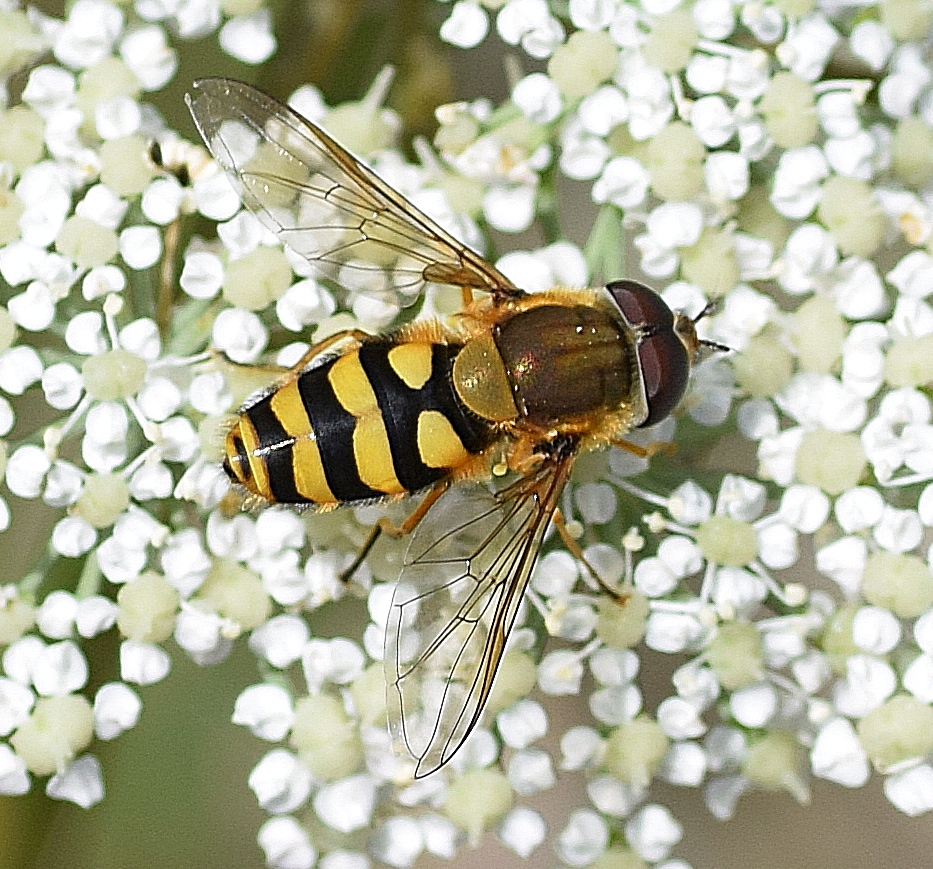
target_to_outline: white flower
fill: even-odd
[[[7,736],[25,722],[35,702],[35,696],[31,689],[13,679],[0,677],[0,735]]]
[[[269,58],[276,50],[277,42],[271,30],[271,15],[269,9],[263,8],[250,15],[243,15],[230,19],[221,29],[219,36],[219,43],[225,52],[236,59],[252,65],[260,64]]]
[[[663,277],[672,274],[678,263],[677,249],[690,246],[698,242],[703,223],[701,210],[696,204],[681,202],[670,202],[659,206],[652,211],[646,222],[646,233],[638,236],[634,239],[634,244],[642,253],[641,267],[648,274],[654,277]]]
[[[314,798],[314,809],[319,818],[332,828],[343,834],[371,825],[376,796],[376,783],[371,775],[357,775],[331,783],[320,789]]]
[[[0,744],[0,793],[8,796],[21,795],[29,792],[30,786],[30,781],[25,762],[5,744]]]
[[[524,749],[545,735],[547,731],[548,721],[546,712],[540,704],[532,700],[524,699],[499,714],[496,719],[499,732],[504,742],[511,747],[517,749]]]
[[[784,41],[778,48],[778,56],[786,60],[790,70],[801,77],[810,80],[815,80],[823,71],[839,39],[838,33],[822,15],[814,14],[802,19],[789,27]]]
[[[129,640],[125,640],[120,647],[120,671],[121,677],[124,681],[144,685],[152,684],[162,680],[169,672],[171,663],[169,655],[158,645]]]
[[[363,653],[357,644],[340,637],[329,640],[310,639],[302,651],[302,669],[310,693],[318,693],[326,680],[338,684],[345,684],[351,682],[362,672],[365,662]]]
[[[547,831],[546,823],[540,814],[533,809],[523,806],[518,806],[508,813],[501,823],[498,829],[499,839],[521,857],[527,859],[544,841]]]
[[[906,770],[895,773],[885,778],[884,787],[884,794],[894,806],[909,816],[917,816],[933,809],[933,768],[928,764],[921,764]]]
[[[377,859],[391,866],[403,868],[411,866],[424,849],[424,840],[422,832],[416,821],[410,818],[400,816],[388,820],[375,829],[369,843],[370,853]]]
[[[271,814],[286,814],[303,806],[310,795],[312,782],[310,772],[293,753],[280,749],[274,749],[265,755],[251,771],[248,782],[250,788],[254,793],[261,807]]]
[[[811,764],[814,775],[836,782],[848,787],[856,787],[864,785],[870,775],[870,770],[867,757],[851,724],[845,718],[833,718],[824,724],[820,729],[811,751]]]
[[[771,201],[777,211],[786,217],[800,219],[806,217],[813,211],[819,199],[821,182],[829,175],[826,159],[820,150],[813,146],[808,146],[801,148],[788,150],[781,156],[775,175]]]
[[[449,18],[442,24],[439,33],[442,40],[461,48],[471,48],[482,42],[488,32],[489,20],[486,11],[475,0],[459,0],[453,5]]]
[[[232,361],[242,364],[254,362],[265,347],[268,339],[268,332],[258,316],[252,312],[236,308],[230,308],[221,312],[215,321],[213,333],[213,339],[216,347],[224,352]]]
[[[593,199],[599,203],[609,202],[622,209],[634,208],[645,200],[650,181],[650,174],[639,161],[630,157],[615,157],[608,161],[603,168],[602,173],[593,185]]]
[[[124,24],[123,14],[115,5],[103,0],[80,0],[71,7],[69,17],[58,31],[53,47],[56,58],[65,65],[77,69],[83,69],[98,63],[110,54]]]
[[[609,840],[609,832],[605,822],[596,812],[588,809],[581,809],[574,812],[559,835],[555,847],[560,857],[570,866],[581,867],[593,862],[605,849]]]
[[[593,760],[598,754],[603,744],[602,737],[590,727],[578,726],[567,730],[561,738],[561,750],[562,754],[561,769],[568,770],[580,769]]]
[[[695,705],[680,697],[667,697],[659,706],[657,712],[657,720],[659,725],[665,733],[673,739],[686,739],[699,737],[706,732],[707,727],[700,717],[701,710],[697,709]]]
[[[525,796],[545,790],[553,786],[556,780],[550,755],[542,749],[522,749],[514,753],[511,757],[508,765],[507,774],[510,785],[517,794]]]
[[[130,268],[139,269],[149,268],[157,262],[162,252],[161,238],[156,227],[148,226],[126,227],[120,234],[119,248],[122,258]]]
[[[291,728],[294,718],[294,712],[291,698],[286,691],[279,686],[265,684],[251,686],[243,691],[237,699],[232,719],[234,723],[245,725],[259,738],[269,741],[280,741]]]
[[[873,70],[878,71],[884,66],[894,46],[894,41],[889,31],[879,21],[861,21],[852,30],[849,40],[853,53],[868,64]]]
[[[702,783],[707,772],[707,756],[700,746],[692,742],[679,742],[672,745],[664,759],[659,775],[665,780],[672,784],[690,787],[697,787]]]
[[[497,29],[504,42],[515,46],[520,43],[526,52],[533,57],[541,59],[550,56],[556,46],[563,41],[564,31],[558,20],[551,16],[545,0],[509,0],[499,11],[496,21]]]
[[[276,869],[312,869],[317,859],[317,852],[307,832],[290,816],[272,817],[262,825],[257,836],[257,840],[265,855],[267,865]]]
[[[843,715],[859,718],[881,705],[896,689],[897,680],[892,668],[885,662],[869,655],[862,654],[849,657],[846,662],[846,678],[838,683],[834,692],[833,701],[835,708]]]
[[[47,796],[72,802],[83,808],[89,808],[104,799],[104,788],[101,764],[96,758],[88,754],[76,759],[64,770],[53,775],[46,786]]]
[[[587,789],[587,795],[595,807],[601,812],[613,818],[623,818],[629,816],[642,799],[644,788],[623,783],[613,776],[603,775],[588,780]]]
[[[284,614],[270,619],[251,632],[249,640],[250,649],[256,654],[261,656],[273,666],[282,669],[299,659],[309,638],[309,629],[302,619],[293,615]]]
[[[39,696],[60,696],[76,692],[85,686],[89,673],[87,660],[77,645],[70,639],[40,649],[30,663],[30,674],[32,682]]]
[[[580,655],[571,651],[558,650],[549,653],[543,658],[538,670],[538,682],[541,688],[546,694],[559,695],[577,693],[583,674],[583,663]]]
[[[751,685],[735,690],[730,699],[730,711],[736,721],[746,727],[753,728],[760,728],[769,723],[776,712],[778,707],[778,697],[775,688],[767,682],[757,682]]]
[[[669,811],[661,806],[652,804],[644,806],[625,826],[626,838],[635,850],[643,859],[654,862],[665,858],[671,847],[679,841],[682,835],[682,827],[672,816]]]
[[[101,739],[111,740],[126,730],[135,726],[139,719],[142,708],[142,703],[137,693],[128,686],[118,682],[110,682],[100,687],[95,695],[94,704],[95,734]]]

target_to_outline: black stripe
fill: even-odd
[[[445,475],[445,469],[428,467],[422,460],[417,443],[417,424],[420,413],[425,410],[437,410],[446,417],[469,453],[477,454],[491,442],[493,431],[476,418],[471,418],[456,398],[451,379],[451,368],[459,346],[434,344],[432,348],[432,370],[427,382],[418,390],[409,388],[388,362],[389,351],[398,344],[383,339],[366,342],[359,350],[361,364],[373,388],[385,425],[396,475],[403,486],[411,492],[424,488]]]
[[[411,390],[394,370],[388,360],[388,353],[396,344],[380,340],[365,343],[360,349],[360,361],[375,393],[385,425],[396,475],[402,485],[411,492],[424,488],[444,475],[443,470],[428,467],[421,459],[417,445],[417,419],[421,408],[417,399],[428,384],[420,390]]]
[[[265,397],[251,407],[246,412],[257,434],[259,445],[256,452],[265,463],[269,484],[274,500],[279,503],[307,503],[307,499],[300,495],[295,486],[295,477],[292,463],[294,439],[287,434],[271,407],[271,395]]]
[[[301,374],[297,382],[298,390],[317,440],[326,481],[335,498],[342,501],[362,500],[385,497],[384,493],[370,488],[360,478],[353,448],[353,434],[357,419],[340,404],[328,379],[328,373],[336,361],[336,357]]]
[[[243,477],[244,482],[251,480],[253,476],[252,471],[252,467],[249,463],[249,458],[241,436],[238,433],[234,438],[238,464]]]

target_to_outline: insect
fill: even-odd
[[[579,453],[615,444],[643,456],[651,452],[625,440],[626,433],[665,419],[679,402],[701,347],[692,318],[672,311],[658,295],[640,283],[620,279],[601,289],[524,292],[486,260],[456,240],[316,126],[254,87],[224,78],[197,81],[187,103],[206,146],[230,176],[244,202],[280,240],[342,286],[369,291],[388,276],[391,290],[413,304],[430,283],[460,287],[464,307],[448,321],[415,320],[381,337],[348,330],[319,342],[267,392],[247,403],[226,437],[224,467],[233,482],[267,503],[316,505],[319,509],[425,493],[398,528],[385,521],[375,526],[350,571],[356,568],[380,533],[413,534],[391,605],[385,649],[389,727],[414,759],[416,777],[426,776],[450,760],[480,719],[528,580],[551,519],[559,519],[558,501]],[[515,480],[492,492],[486,481],[509,470]]]
[[[149,143],[146,155],[149,162],[155,169],[172,176],[184,187],[190,186],[211,164],[207,153],[199,146],[195,146],[180,140],[164,140],[153,139]]]

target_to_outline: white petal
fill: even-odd
[[[683,832],[682,827],[664,806],[650,804],[645,806],[625,826],[626,838],[633,848],[645,861],[656,862],[665,858],[673,845],[679,841]]]
[[[143,685],[153,684],[159,681],[167,675],[170,669],[171,663],[168,653],[158,645],[129,640],[125,640],[120,646],[120,666],[121,678],[125,681]]]
[[[137,724],[142,708],[142,703],[137,693],[127,685],[119,682],[110,682],[100,687],[95,695],[93,711],[94,711],[95,733],[99,739],[110,740]]]
[[[511,747],[517,749],[525,748],[546,734],[548,725],[547,715],[543,707],[535,701],[527,699],[523,699],[499,714],[496,719],[500,734],[504,742]]]
[[[104,796],[104,788],[101,764],[95,756],[85,755],[75,760],[63,771],[52,776],[46,787],[46,794],[52,798],[66,800],[86,809],[100,802]]]
[[[903,813],[911,817],[915,817],[933,809],[933,768],[928,764],[922,764],[905,771],[888,776],[884,783],[884,792],[889,801]]]
[[[811,765],[814,775],[850,787],[860,787],[866,783],[870,775],[870,769],[867,756],[850,722],[843,718],[833,718],[821,727],[817,735],[810,753]]]
[[[356,775],[326,785],[319,790],[314,799],[314,810],[324,823],[341,833],[348,833],[371,825],[376,796],[375,781],[371,775]]]
[[[257,840],[265,855],[267,865],[273,869],[312,869],[317,859],[317,852],[306,830],[293,818],[289,816],[271,818],[261,826],[257,835]]]
[[[248,784],[263,810],[272,814],[285,814],[303,806],[310,795],[312,782],[311,773],[295,754],[283,749],[274,749],[263,757],[249,774]]]
[[[498,827],[498,836],[506,846],[510,848],[522,858],[527,859],[543,842],[547,833],[547,824],[537,811],[525,806],[518,806],[507,814]]]
[[[247,726],[258,738],[273,742],[282,740],[290,730],[294,719],[294,713],[291,697],[284,689],[275,685],[262,684],[249,687],[238,696],[232,718],[233,723]]]

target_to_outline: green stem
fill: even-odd
[[[546,245],[554,243],[563,238],[559,218],[559,211],[554,179],[554,170],[553,166],[542,173],[537,196],[538,205],[537,214],[537,220],[542,230]]]
[[[51,568],[58,555],[52,548],[50,541],[43,552],[38,558],[32,569],[23,577],[18,584],[19,591],[24,598],[36,600],[40,589],[47,578]]]
[[[79,600],[95,594],[99,591],[102,576],[96,556],[96,552],[92,549],[86,556],[75,590],[75,595]]]
[[[599,211],[584,248],[584,255],[591,278],[599,277],[601,281],[615,280],[624,276],[626,270],[625,237],[622,227],[621,216],[616,208],[610,205],[603,205]]]

